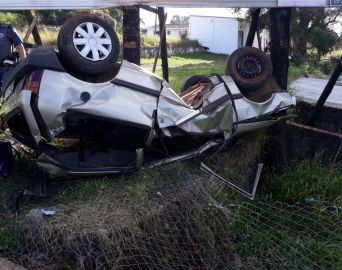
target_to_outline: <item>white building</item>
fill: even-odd
[[[207,16],[195,15],[191,15],[189,19],[189,25],[166,24],[166,34],[168,38],[177,38],[186,37],[193,40],[198,40],[201,45],[208,48],[208,51],[214,53],[230,54],[239,48],[244,46],[246,41],[249,30],[249,23],[240,18]],[[146,27],[143,32],[147,37],[159,35],[159,25]],[[260,33],[260,43],[262,49],[266,46],[270,39],[268,30],[262,30]],[[259,44],[257,35],[255,35],[253,47],[259,48]]]
[[[244,47],[248,35],[249,29],[249,23],[245,23],[244,21],[240,21],[239,24],[239,35],[242,35],[240,34],[241,32],[243,33],[242,38],[242,43]],[[262,49],[266,47],[266,46],[270,41],[270,35],[269,30],[264,29],[260,31],[260,44]],[[258,38],[256,33],[255,35],[252,47],[260,48],[259,47],[259,43]],[[242,46],[238,46],[239,49]]]
[[[230,54],[237,49],[244,46],[248,33],[249,25],[244,23],[242,19],[238,18],[226,17],[200,16],[196,15],[191,15],[189,21],[189,38],[191,39],[198,40],[201,45],[208,48],[208,51],[214,53]],[[261,44],[261,48],[264,48],[269,41],[269,32],[265,30],[260,33]],[[256,35],[252,46],[258,47],[258,40]]]
[[[208,16],[203,16],[191,15],[189,19],[189,38],[194,40],[198,40],[201,45],[207,47],[209,52],[218,53],[231,54],[237,48],[238,44],[238,39],[239,23],[237,18],[216,17]]]
[[[166,24],[165,29],[167,37],[172,38],[181,38],[182,36],[187,37],[188,33],[189,27],[188,25],[168,24]],[[145,32],[146,36],[151,37],[149,36],[159,35],[159,25],[154,25],[156,26],[150,26],[145,28]]]

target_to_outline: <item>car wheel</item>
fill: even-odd
[[[70,69],[84,74],[95,75],[103,74],[111,71],[114,67],[119,55],[120,47],[117,35],[116,34],[110,25],[101,19],[92,15],[77,15],[67,21],[60,30],[58,38],[58,47],[62,63]]]
[[[210,79],[208,77],[201,75],[193,75],[185,80],[181,87],[181,93],[182,93],[188,89],[192,86],[199,83],[211,83]]]
[[[238,86],[243,89],[249,90],[253,90],[261,88],[272,76],[272,66],[271,62],[269,58],[265,53],[258,49],[253,47],[246,47],[238,49],[229,56],[226,66],[226,75],[230,75]]]

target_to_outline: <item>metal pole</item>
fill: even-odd
[[[325,103],[327,99],[331,93],[336,83],[336,82],[341,74],[342,70],[342,57],[337,64],[336,67],[331,76],[326,86],[317,102],[313,111],[306,124],[311,126],[314,125],[315,121],[316,121],[318,116],[322,110]]]

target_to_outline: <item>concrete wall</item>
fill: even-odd
[[[192,39],[197,40],[204,46],[209,48],[209,52],[216,53],[230,54],[238,48],[238,39],[239,23],[237,19],[235,18],[209,17],[205,16],[190,16],[189,23],[189,38]]]

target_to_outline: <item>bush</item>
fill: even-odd
[[[317,49],[318,57],[319,58],[323,55],[325,55],[333,50],[335,45],[338,43],[339,39],[336,33],[332,31],[323,30],[317,27],[315,27],[311,32],[311,37],[310,42],[313,47]]]
[[[184,39],[174,38],[170,38],[168,39],[167,40],[167,44],[170,46],[192,47],[199,47],[201,46],[199,42],[196,40]],[[141,43],[142,47],[158,47],[159,45],[160,40],[159,36],[151,36],[153,37],[142,36],[141,39]]]
[[[10,24],[14,26],[15,27],[19,28],[23,28],[25,25],[25,21],[23,15],[15,13],[7,12],[0,12],[0,22]]]

